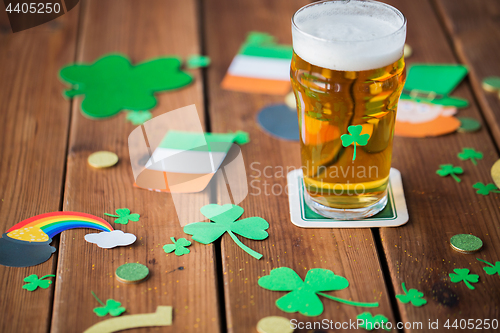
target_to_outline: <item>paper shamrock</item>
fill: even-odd
[[[29,291],[33,291],[37,289],[39,287],[45,289],[47,289],[52,282],[52,281],[48,280],[44,280],[45,278],[50,277],[54,277],[56,276],[51,274],[43,276],[40,278],[35,274],[33,274],[28,276],[22,281],[27,282],[29,282],[21,287]]]
[[[99,59],[92,64],[71,64],[61,69],[60,74],[61,79],[73,85],[72,89],[65,92],[66,97],[73,97],[79,95],[85,95],[81,105],[82,113],[91,118],[103,118],[112,116],[123,110],[149,110],[156,106],[157,102],[154,93],[181,88],[191,83],[193,79],[191,75],[181,70],[181,59],[174,57],[163,57],[150,60],[133,66],[129,59],[122,55],[116,54],[110,54]]]
[[[323,311],[323,305],[318,295],[349,305],[365,307],[378,307],[379,303],[369,303],[355,302],[343,299],[322,293],[322,291],[333,291],[345,289],[349,286],[348,280],[341,276],[335,275],[331,270],[317,268],[309,270],[304,282],[295,271],[287,267],[281,267],[271,270],[270,275],[261,277],[258,281],[259,286],[266,289],[274,291],[289,291],[291,292],[275,301],[277,306],[282,311],[291,313],[298,312],[307,316],[315,316],[320,315]]]
[[[163,248],[166,253],[170,253],[174,251],[175,249],[175,254],[178,256],[182,256],[182,255],[190,253],[190,249],[185,248],[191,245],[191,242],[184,238],[180,238],[176,242],[174,237],[170,237],[170,238],[173,243],[174,244],[167,244],[163,246]]]
[[[479,194],[486,196],[487,195],[491,192],[496,193],[500,193],[500,191],[496,185],[492,183],[486,184],[486,185],[480,182],[476,182],[472,187],[478,190],[477,191],[476,193]]]
[[[451,175],[456,182],[461,182],[461,178],[460,180],[456,175],[457,174],[463,174],[463,170],[462,168],[458,166],[454,166],[451,164],[447,164],[443,165],[440,165],[440,169],[435,172],[440,176],[443,177]]]
[[[129,221],[133,221],[135,222],[139,221],[140,215],[138,214],[129,214],[132,212],[127,208],[121,208],[114,211],[119,215],[115,215],[106,213],[103,214],[105,215],[118,218],[114,221],[114,223],[123,224],[128,224]]]
[[[211,60],[208,56],[198,55],[191,55],[187,60],[187,68],[193,69],[196,68],[208,67],[210,64]]]
[[[365,329],[369,331],[371,331],[375,329],[382,328],[387,331],[390,331],[390,328],[386,327],[385,324],[389,322],[388,318],[380,314],[374,316],[370,313],[368,312],[364,312],[357,316],[357,320],[362,320],[362,323],[358,326]]]
[[[134,125],[141,125],[152,118],[152,113],[149,111],[128,111],[127,114],[126,119],[132,123]]]
[[[268,237],[268,233],[266,231],[269,227],[268,222],[259,217],[251,217],[236,221],[243,213],[244,209],[236,205],[228,204],[222,206],[215,204],[210,204],[202,207],[200,210],[202,214],[213,222],[198,222],[186,225],[183,230],[186,234],[193,235],[192,239],[204,244],[208,244],[213,242],[219,238],[226,232],[228,233],[238,246],[256,259],[260,259],[262,255],[246,246],[236,237],[235,233],[247,238],[255,240],[262,240]]]
[[[353,161],[356,159],[356,147],[357,145],[364,146],[366,145],[370,136],[369,134],[361,134],[363,128],[362,125],[352,125],[348,127],[348,132],[351,134],[344,134],[341,136],[342,144],[344,147],[348,147],[352,144],[354,146]]]
[[[463,148],[463,151],[457,155],[459,159],[464,160],[468,160],[470,159],[475,166],[477,165],[477,161],[475,161],[483,158],[483,154],[484,153],[475,151],[473,148]]]
[[[419,307],[426,304],[428,302],[423,298],[424,294],[423,293],[418,291],[417,289],[413,289],[407,290],[405,286],[405,283],[403,281],[402,286],[402,287],[404,294],[396,295],[396,298],[400,301],[405,304],[411,302],[413,306]]]
[[[452,273],[449,273],[449,275],[451,282],[456,283],[463,281],[469,289],[473,290],[476,288],[469,283],[477,283],[479,278],[479,276],[475,274],[469,274],[470,270],[465,268],[463,269],[453,269],[456,274]]]
[[[93,291],[91,291],[91,292],[94,297],[102,306],[103,307],[97,307],[93,309],[93,311],[97,316],[101,317],[106,316],[108,313],[112,316],[118,316],[122,314],[122,313],[126,311],[126,308],[122,307],[121,308],[121,303],[116,301],[112,299],[108,299],[105,304],[97,297]]]
[[[496,272],[500,277],[500,261],[496,261],[494,266],[493,264],[492,264],[487,261],[483,260],[479,258],[475,258],[479,261],[491,266],[492,267],[485,266],[487,267],[483,267],[483,270],[489,275],[494,275]]]

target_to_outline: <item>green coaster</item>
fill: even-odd
[[[137,263],[129,263],[120,266],[117,268],[115,274],[118,281],[125,283],[131,284],[138,283],[146,279],[149,274],[149,269],[144,265]]]
[[[478,251],[482,248],[483,244],[482,240],[474,235],[466,234],[458,234],[451,237],[450,242],[451,247],[456,251],[461,253],[468,254],[473,253]]]

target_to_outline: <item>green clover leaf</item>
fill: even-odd
[[[103,307],[97,307],[93,309],[93,311],[97,316],[102,317],[107,315],[108,314],[112,316],[118,316],[122,314],[122,313],[126,311],[126,308],[122,307],[121,308],[121,303],[116,301],[112,299],[108,299],[106,302],[106,305],[97,297],[93,291],[91,291],[91,292],[94,297],[102,306]]]
[[[170,237],[170,238],[173,243],[174,244],[167,244],[163,246],[163,248],[166,253],[170,253],[174,251],[177,256],[182,256],[182,255],[190,253],[190,249],[185,248],[191,245],[191,242],[184,238],[180,238],[176,242],[174,237]]]
[[[476,288],[469,283],[477,283],[479,278],[479,276],[475,274],[469,274],[470,270],[468,269],[454,269],[454,271],[457,274],[449,273],[449,275],[451,282],[456,283],[463,281],[469,289],[473,290]]]
[[[469,158],[476,167],[477,165],[477,161],[475,160],[479,160],[483,158],[483,154],[484,153],[475,151],[473,148],[463,148],[463,151],[457,155],[459,159],[464,160],[468,160]]]
[[[324,291],[333,291],[345,289],[349,286],[349,282],[344,277],[336,275],[331,270],[317,268],[309,270],[304,281],[299,276],[295,271],[287,267],[282,267],[271,270],[270,275],[261,277],[258,281],[259,286],[265,289],[273,291],[288,291],[290,292],[276,301],[276,305],[280,310],[290,313],[298,312],[307,316],[315,316],[320,315],[323,311],[323,305],[318,295],[349,305],[367,307],[378,307],[378,303],[365,303],[346,300],[326,294],[322,293]]]
[[[348,127],[348,132],[351,134],[344,134],[341,136],[342,144],[344,147],[348,147],[352,144],[354,146],[353,161],[356,159],[356,145],[365,146],[367,143],[370,136],[369,134],[361,134],[363,128],[362,125],[352,125]]]
[[[60,74],[61,79],[72,85],[72,89],[65,92],[66,97],[73,97],[77,95],[85,95],[81,105],[82,112],[90,118],[103,118],[115,115],[122,110],[149,110],[156,106],[157,102],[154,93],[181,88],[191,83],[193,79],[191,75],[181,70],[181,59],[174,57],[164,57],[150,60],[133,66],[129,59],[122,55],[112,54],[101,58],[92,64],[72,64],[61,69]]]
[[[380,314],[374,316],[370,313],[369,312],[365,312],[355,317],[359,320],[362,320],[362,323],[358,326],[369,331],[375,330],[373,329],[378,328],[380,328],[378,327],[385,329],[386,331],[390,331],[390,328],[384,326],[384,323],[385,324],[389,321],[388,318]]]
[[[443,177],[451,175],[454,180],[458,183],[462,181],[455,175],[458,174],[463,174],[463,170],[462,168],[458,166],[454,166],[451,164],[447,164],[443,165],[440,165],[440,169],[435,172],[440,176]]]
[[[500,261],[496,261],[494,266],[493,264],[492,264],[487,261],[483,260],[479,258],[475,258],[479,261],[485,263],[492,267],[485,266],[487,267],[483,267],[483,269],[488,275],[492,275],[497,274],[500,276]]]
[[[103,214],[105,215],[118,218],[114,221],[114,223],[121,224],[128,224],[129,221],[133,221],[135,222],[139,221],[140,215],[138,214],[129,214],[132,212],[127,208],[120,208],[115,211],[117,215],[116,215],[105,213]]]
[[[133,125],[141,125],[152,118],[152,113],[149,111],[128,111],[127,113],[126,120],[130,121]]]
[[[44,280],[45,278],[50,277],[55,277],[55,275],[50,274],[44,276],[40,278],[35,274],[33,274],[28,276],[22,281],[27,282],[29,282],[21,287],[29,291],[33,291],[37,289],[39,287],[45,289],[49,287],[52,282],[52,281],[48,280]]]
[[[411,302],[413,306],[419,307],[426,304],[428,302],[424,299],[423,298],[424,294],[416,289],[413,289],[407,290],[405,286],[405,283],[403,281],[402,286],[402,287],[404,294],[402,294],[396,295],[396,298],[400,301],[405,304]]]
[[[472,187],[478,190],[477,191],[476,193],[479,194],[486,196],[487,195],[491,192],[496,193],[500,193],[500,191],[496,185],[492,183],[490,183],[486,185],[480,182],[476,182]]]
[[[215,204],[209,204],[200,209],[201,213],[213,222],[198,222],[186,225],[184,228],[185,233],[193,236],[193,240],[197,241],[204,244],[208,244],[213,242],[227,232],[239,247],[258,260],[263,256],[246,246],[236,237],[235,233],[247,238],[255,240],[262,240],[268,237],[268,233],[266,231],[269,227],[268,222],[259,217],[252,217],[236,221],[243,213],[244,209],[236,205],[228,204],[222,206]]]

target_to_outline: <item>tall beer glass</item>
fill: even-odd
[[[392,6],[374,1],[350,0],[335,0],[312,3],[298,10],[292,18],[293,54],[291,65],[291,80],[297,104],[301,143],[301,154],[306,202],[311,209],[324,216],[336,219],[357,219],[371,216],[381,211],[387,205],[387,188],[390,170],[394,128],[398,102],[406,78],[403,51],[406,35],[406,20],[403,14]]]

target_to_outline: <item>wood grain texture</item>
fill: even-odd
[[[261,108],[272,103],[283,103],[283,98],[221,90],[220,83],[231,61],[250,30],[272,33],[282,43],[291,44],[290,19],[294,12],[307,3],[303,1],[244,1],[210,0],[204,3],[204,29],[208,55],[212,58],[212,64],[208,70],[208,81],[209,113],[213,132],[243,130],[250,133],[251,143],[241,147],[247,169],[249,188],[249,195],[240,205],[246,210],[242,217],[260,216],[269,222],[269,238],[263,241],[241,240],[244,244],[264,255],[261,260],[256,260],[244,252],[225,234],[222,243],[222,257],[227,327],[229,332],[255,332],[256,323],[263,317],[274,315],[306,321],[318,322],[322,320],[343,321],[355,320],[356,316],[364,311],[383,314],[394,321],[372,235],[369,229],[348,230],[320,229],[303,229],[293,226],[290,221],[288,197],[285,192],[287,168],[300,168],[299,143],[276,139],[263,132],[256,123],[256,115]],[[351,285],[346,289],[331,294],[347,299],[368,302],[380,301],[380,307],[375,309],[359,308],[341,304],[331,300],[323,299],[325,311],[321,316],[312,318],[283,312],[276,307],[275,301],[287,293],[267,291],[257,285],[259,277],[270,274],[270,270],[279,267],[292,267],[303,279],[308,270],[314,268],[327,268],[348,279]]]
[[[2,127],[0,134],[0,222],[0,233],[4,233],[8,228],[25,219],[38,214],[59,210],[62,202],[62,190],[69,122],[70,103],[61,96],[61,85],[56,74],[60,66],[73,60],[75,55],[78,8],[69,14],[43,25],[14,34],[10,31],[9,22],[3,10],[0,14],[0,123]],[[40,276],[55,273],[56,256],[54,254],[47,262],[33,267],[19,268],[0,266],[0,332],[47,332],[49,328],[54,285],[45,290],[30,292],[22,288],[26,276],[33,274]],[[58,236],[51,244],[57,246]]]
[[[79,99],[74,103],[63,210],[87,212],[104,218],[103,212],[113,213],[116,208],[128,207],[132,212],[141,214],[140,221],[113,227],[137,235],[138,241],[131,246],[105,250],[85,241],[84,236],[89,230],[76,229],[64,232],[61,238],[61,246],[58,269],[58,284],[56,290],[52,332],[64,332],[81,331],[105,319],[97,317],[92,310],[99,305],[90,294],[93,290],[102,300],[111,299],[119,301],[128,309],[124,315],[155,312],[157,305],[172,305],[174,310],[172,326],[144,329],[139,332],[159,331],[170,332],[219,332],[219,321],[215,265],[213,247],[199,244],[192,244],[190,254],[179,257],[165,254],[162,248],[164,244],[170,243],[169,237],[185,237],[177,220],[177,216],[170,195],[134,188],[128,152],[128,135],[136,127],[125,121],[124,113],[103,121],[89,120],[80,113]],[[129,56],[134,63],[165,55],[178,55],[184,58],[189,55],[199,53],[199,44],[195,1],[151,1],[95,0],[82,3],[83,16],[77,61],[92,62],[108,52],[118,52]],[[158,94],[159,103],[152,111],[155,116],[191,104],[196,104],[203,123],[202,81],[199,71],[194,71],[195,83],[178,91]],[[114,277],[115,268],[127,262],[138,262],[150,267],[150,276],[148,280],[136,285],[120,284]],[[93,151],[106,150],[116,152],[120,159],[119,164],[112,168],[99,170],[93,169],[87,164],[87,158]],[[105,217],[109,222],[115,219]]]
[[[474,258],[479,257],[494,263],[500,256],[500,215],[498,194],[478,195],[472,185],[477,182],[491,183],[490,168],[499,157],[488,131],[484,128],[478,132],[466,134],[456,133],[440,137],[420,139],[398,138],[394,140],[393,166],[401,170],[410,219],[407,225],[397,228],[381,228],[380,233],[396,294],[402,294],[401,282],[405,282],[407,288],[415,288],[423,292],[429,304],[419,308],[398,302],[403,321],[422,321],[425,331],[430,331],[427,326],[428,320],[439,320],[441,331],[446,320],[492,318],[499,318],[500,281],[497,276],[488,276],[482,269],[484,265]],[[447,41],[439,19],[429,1],[390,1],[408,17],[408,42],[413,48],[414,54],[406,63],[457,63]],[[467,255],[453,251],[449,244],[450,237],[462,233],[471,233],[481,238],[485,245],[479,253]],[[459,111],[458,116],[471,117],[480,120],[481,116],[466,79],[452,95],[466,98],[470,103],[470,107]],[[457,284],[451,283],[448,274],[457,268],[467,268],[480,277],[475,290],[470,290],[462,283]],[[435,174],[440,164],[449,164],[462,166],[464,170],[461,183],[457,183],[449,177],[441,178]],[[469,161],[461,161],[456,157],[463,147],[472,147],[484,153],[484,158],[475,166]]]
[[[437,0],[435,3],[441,17],[446,25],[448,33],[457,55],[461,62],[468,65],[470,73],[469,78],[474,92],[489,127],[498,145],[500,145],[500,98],[498,94],[485,91],[482,87],[482,80],[487,77],[492,76],[500,77],[500,63],[499,59],[500,49],[500,2],[493,0],[487,0],[475,2],[463,1],[457,6],[457,1]]]

